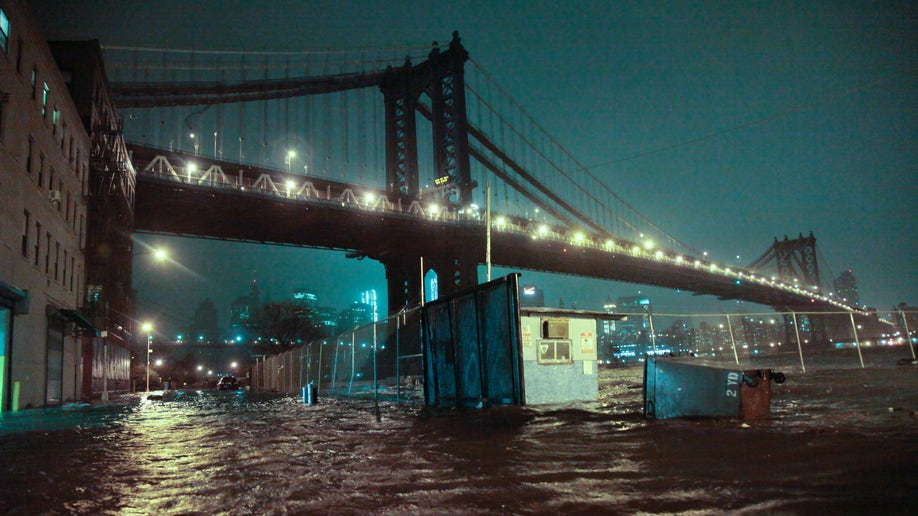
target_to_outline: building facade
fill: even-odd
[[[108,86],[98,41],[48,44],[26,1],[0,0],[0,410],[56,405],[75,400],[88,400],[129,388],[133,315],[131,288],[131,235],[133,231],[134,171],[131,167]]]
[[[86,233],[83,252],[86,263],[86,284],[82,313],[98,329],[99,337],[94,339],[84,334],[83,351],[83,398],[87,400],[98,395],[106,399],[109,391],[129,391],[131,351],[135,336],[134,305],[132,288],[133,214],[136,175],[130,161],[121,126],[110,91],[99,42],[93,41],[50,42],[50,48],[84,128],[89,134],[89,174],[84,193],[87,204]]]
[[[81,334],[95,330],[79,312],[86,279],[83,251],[87,228],[87,204],[85,200],[89,181],[90,140],[51,52],[25,2],[0,0],[0,410],[53,405],[82,397]]]

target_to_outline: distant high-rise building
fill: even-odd
[[[377,323],[378,319],[378,315],[377,294],[374,289],[364,291],[360,293],[360,302],[366,305],[370,306],[372,315],[372,321]]]
[[[208,298],[201,302],[195,311],[193,324],[188,328],[187,335],[188,341],[208,341],[217,339],[220,333],[218,326],[218,313],[216,308],[211,300]]]
[[[520,302],[521,306],[532,307],[544,307],[544,293],[542,289],[532,284],[529,284],[520,286]]]
[[[616,320],[610,319],[605,319],[600,322],[600,328],[599,330],[601,334],[609,335],[616,331]],[[603,312],[610,314],[616,313],[617,305],[607,298],[607,300],[603,306]]]
[[[372,309],[370,305],[359,302],[353,302],[350,307],[339,314],[338,321],[338,332],[348,330],[373,322]]]
[[[652,312],[652,305],[649,298],[641,296],[618,297],[617,306],[619,314],[630,314],[616,323],[615,340],[613,347],[613,356],[624,362],[637,360],[642,361],[647,352],[651,349],[650,324],[649,317]]]
[[[337,333],[338,317],[338,312],[335,308],[329,307],[317,307],[315,313],[315,324],[317,328],[321,328],[330,335]]]
[[[231,305],[231,327],[244,327],[252,325],[257,317],[258,311],[261,306],[261,298],[258,287],[257,281],[253,280],[250,286],[250,291],[248,295],[238,297]]]
[[[318,307],[318,296],[304,288],[298,288],[293,290],[293,299],[294,303],[300,306],[314,310]]]
[[[856,278],[850,269],[841,273],[834,281],[835,294],[845,303],[854,306],[860,306],[859,295]]]

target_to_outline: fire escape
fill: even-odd
[[[98,329],[108,332],[108,337],[123,343],[129,342],[132,328],[133,298],[131,290],[133,211],[135,187],[135,174],[129,158],[124,140],[121,122],[103,110],[101,116],[92,122],[89,187],[88,192],[88,228],[86,245],[87,275],[87,289],[86,312]]]

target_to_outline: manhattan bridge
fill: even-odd
[[[821,282],[814,235],[774,241],[759,259],[743,268],[718,264],[659,227],[577,160],[469,55],[456,32],[447,46],[374,50],[279,52],[220,51],[105,47],[106,67],[136,176],[134,231],[341,250],[353,257],[374,259],[385,266],[391,314],[417,302],[421,294],[419,270],[437,274],[441,295],[449,295],[477,285],[480,264],[637,283],[757,303],[785,313],[820,313],[849,323],[867,314],[835,297]]]

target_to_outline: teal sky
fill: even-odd
[[[747,263],[763,252],[776,236],[814,233],[821,253],[823,276],[851,268],[860,283],[862,301],[883,310],[903,301],[918,305],[918,6],[913,2],[598,2],[539,1],[379,2],[329,1],[304,2],[34,0],[35,10],[50,39],[99,39],[103,44],[212,49],[285,50],[428,45],[435,40],[445,43],[456,29],[471,56],[574,156],[615,188],[619,195],[669,233],[726,263]],[[325,258],[326,252],[275,249],[247,251],[245,269],[275,270],[263,280],[279,298],[292,270],[274,263],[279,253],[302,270],[306,264],[341,265],[325,274],[345,274],[384,291],[382,266]],[[545,284],[547,302],[576,298],[584,308],[594,308],[608,298],[655,290],[635,286],[528,274],[528,279]],[[684,310],[709,302],[693,296],[658,293],[658,305]],[[323,297],[341,307],[356,295],[329,292]],[[141,301],[157,285],[140,283]],[[197,243],[188,245],[187,253],[207,252]],[[328,285],[312,284],[322,296]]]

